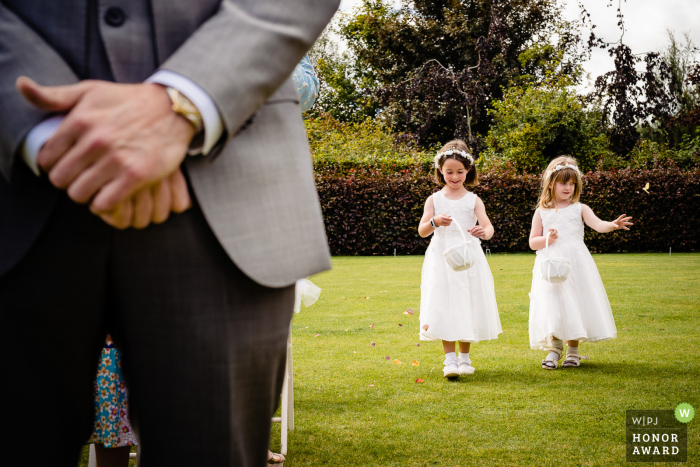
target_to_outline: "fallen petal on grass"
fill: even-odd
[[[413,315],[414,313],[414,311],[413,310],[409,308],[407,311],[407,314]]]
[[[385,358],[386,360],[390,360],[390,356],[386,356]]]
[[[394,362],[393,363],[398,365],[401,364],[401,361],[397,359],[396,359],[392,361]]]
[[[318,337],[322,334],[316,334],[315,337]]]
[[[403,313],[404,315],[408,315],[409,314],[408,311],[404,311]]]
[[[418,378],[414,381],[417,383],[424,383],[424,380],[420,378]]]
[[[400,323],[397,325],[402,327],[403,325]]]
[[[349,330],[347,328],[343,331],[347,332]]]
[[[374,385],[372,384],[370,384],[366,386],[370,387],[374,387]]]
[[[373,328],[374,327],[374,323],[372,323],[369,327],[369,328]]]
[[[375,342],[371,342],[370,344],[371,346],[375,346]]]
[[[418,343],[415,344],[417,345],[415,346],[420,347],[420,344]]]
[[[412,363],[413,366],[419,366],[419,362],[418,360],[414,360]]]

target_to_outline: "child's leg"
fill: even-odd
[[[563,353],[563,341],[554,336],[547,339],[547,347],[543,347],[542,349],[549,352],[547,356],[543,359],[541,364],[543,369],[552,370],[558,368],[558,362],[561,357]]]
[[[475,369],[471,365],[471,361],[469,357],[470,345],[472,344],[469,342],[459,342],[459,352],[458,367],[460,374],[465,374],[469,375],[474,373]]]
[[[445,377],[450,378],[459,376],[459,373],[455,351],[455,342],[442,341],[445,354],[444,368],[443,371]]]
[[[589,357],[581,356],[578,351],[578,347],[579,341],[575,340],[567,341],[567,356],[562,365],[564,367],[576,367],[580,366],[580,361],[582,358],[587,359]]]
[[[442,340],[444,352],[446,354],[451,353],[455,353],[455,342],[450,342]]]

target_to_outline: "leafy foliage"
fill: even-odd
[[[356,121],[361,121],[376,115],[378,110],[378,103],[376,98],[364,92],[366,88],[374,86],[373,80],[355,73],[353,60],[348,51],[340,52],[337,40],[338,24],[344,17],[343,13],[339,12],[330,23],[316,42],[309,54],[320,83],[319,97],[314,106],[305,116],[311,118],[327,114],[337,120],[345,122]]]
[[[347,122],[340,121],[327,114],[321,114],[305,120],[311,151],[316,165],[331,165],[337,169],[344,166],[351,167],[362,166],[366,167],[399,165],[408,167],[425,162],[432,161],[432,153],[420,150],[408,145],[395,142],[394,135],[389,127],[378,118],[367,118],[361,121]]]
[[[514,86],[507,90],[503,98],[494,102],[491,112],[493,123],[486,139],[488,148],[481,166],[485,167],[501,161],[510,161],[516,169],[540,173],[554,157],[564,154],[575,156],[583,170],[593,170],[599,157],[607,153],[608,141],[598,112],[586,109],[585,104],[566,83],[534,86]]]

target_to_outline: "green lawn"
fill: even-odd
[[[539,366],[544,353],[528,349],[528,295],[534,258],[533,254],[501,254],[490,258],[503,330],[499,340],[474,344],[470,354],[477,374],[450,382],[442,377],[442,350],[439,342],[418,342],[419,285],[422,257],[334,257],[333,270],[311,278],[323,290],[319,302],[297,315],[293,323],[295,370],[295,430],[291,432],[287,467],[314,465],[373,466],[472,465],[625,465],[625,409],[670,409],[684,401],[700,409],[700,323],[700,254],[650,254],[594,255],[609,296],[618,329],[617,340],[581,345],[581,353],[593,357],[579,368],[544,371]],[[700,463],[698,417],[689,424],[688,466]],[[279,448],[280,428],[273,427],[273,449]],[[413,315],[402,314],[410,308],[417,312]]]
[[[593,358],[577,369],[542,370],[539,364],[545,353],[528,349],[528,299],[534,255],[530,254],[494,255],[489,261],[494,276],[503,332],[498,340],[473,345],[470,355],[477,374],[450,382],[442,377],[442,350],[439,342],[418,342],[421,257],[334,257],[333,270],[311,278],[323,290],[319,302],[295,316],[293,326],[295,370],[295,430],[291,432],[286,467],[332,465],[343,466],[504,465],[531,466],[625,465],[625,409],[670,409],[684,401],[700,409],[700,254],[650,254],[594,255],[608,292],[618,329],[617,340],[581,345],[581,352]],[[689,425],[688,465],[700,465],[699,415]],[[273,426],[272,450],[279,449],[280,426]],[[411,307],[415,315],[402,314]]]

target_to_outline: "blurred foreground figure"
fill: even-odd
[[[103,340],[108,331],[124,353],[123,370],[128,384],[133,423],[141,444],[141,465],[264,466],[272,414],[281,390],[286,341],[296,280],[328,268],[330,264],[299,103],[291,72],[337,9],[337,1],[290,0],[281,7],[277,0],[237,1],[119,1],[111,5],[93,0],[6,0],[0,7],[0,316],[5,331],[0,350],[7,363],[0,392],[5,404],[2,422],[14,428],[0,443],[8,464],[74,466],[92,427],[92,381]],[[42,433],[40,449],[31,433]]]

